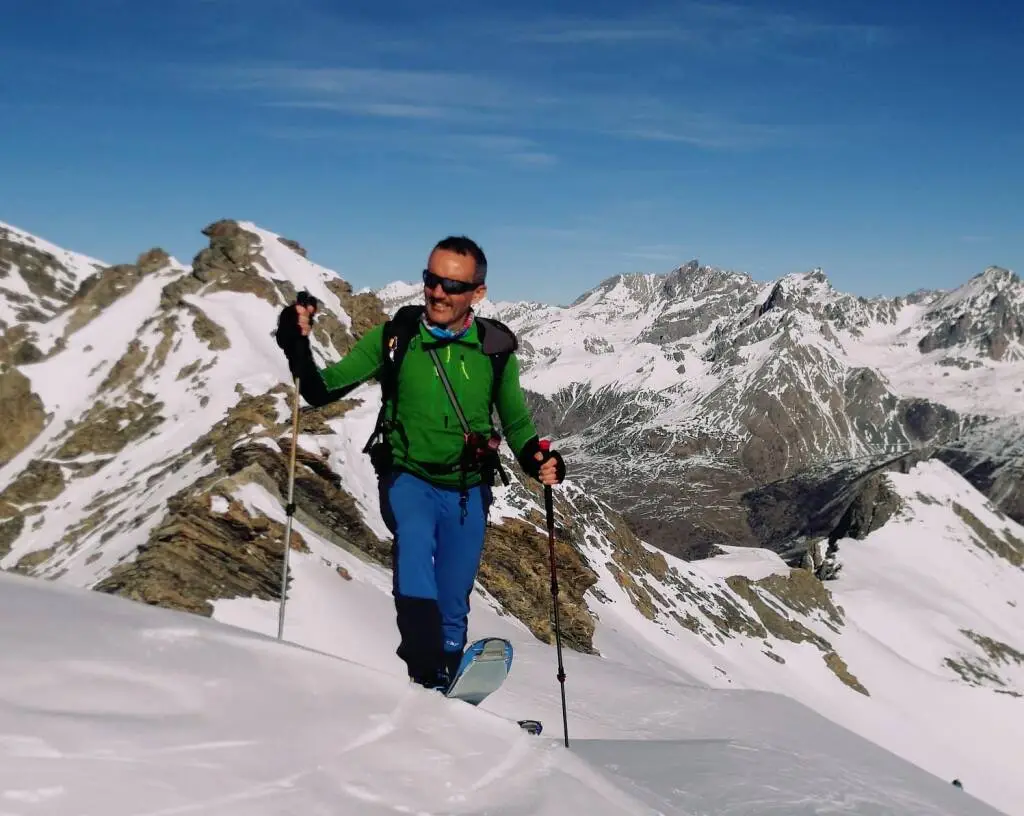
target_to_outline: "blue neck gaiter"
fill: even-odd
[[[466,320],[461,328],[454,331],[444,327],[437,326],[429,322],[424,314],[422,321],[424,325],[432,336],[439,339],[458,339],[465,335],[468,331],[472,324],[473,318],[472,310],[467,316]]]

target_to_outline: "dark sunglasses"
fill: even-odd
[[[429,289],[434,289],[439,283],[445,293],[454,295],[465,294],[478,288],[480,284],[473,282],[465,282],[442,277],[435,274],[424,268],[422,275],[425,286]]]

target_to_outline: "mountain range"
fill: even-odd
[[[583,480],[622,513],[646,540],[685,557],[706,555],[719,544],[764,545],[798,558],[835,532],[859,476],[889,462],[935,455],[963,474],[1015,520],[1024,522],[1024,397],[1024,282],[1005,268],[989,267],[953,292],[921,291],[903,297],[870,299],[837,292],[820,269],[760,284],[746,275],[691,262],[663,275],[621,275],[606,280],[565,308],[533,303],[486,303],[481,311],[504,320],[521,335],[524,382]],[[420,286],[395,282],[377,293],[388,310],[422,297]],[[807,513],[808,501],[837,511]]]
[[[523,379],[540,428],[568,456],[571,478],[556,494],[560,603],[566,644],[583,661],[617,661],[635,671],[714,689],[756,689],[786,695],[942,778],[964,775],[975,794],[1011,814],[1024,795],[1017,773],[1024,673],[1024,539],[1020,471],[1023,286],[1014,273],[992,266],[954,292],[920,292],[903,298],[867,299],[836,293],[820,270],[767,283],[693,262],[663,275],[620,276],[606,280],[568,306],[485,302],[480,311],[505,320],[520,336]],[[116,265],[68,251],[8,225],[0,228],[0,569],[274,632],[280,595],[292,393],[289,373],[272,335],[278,311],[304,288],[322,300],[313,346],[322,361],[337,359],[367,330],[423,291],[403,282],[361,293],[295,242],[248,222],[224,220],[203,229],[207,244],[186,264],[157,247]],[[353,628],[340,644],[312,619],[333,595],[388,593],[389,537],[379,515],[372,469],[361,451],[380,402],[372,382],[331,407],[301,410],[294,527],[287,551],[295,566],[286,596],[301,612],[288,637],[356,660],[369,647]],[[512,484],[498,490],[474,604],[494,611],[532,644],[551,644],[552,628],[542,496],[505,451]]]

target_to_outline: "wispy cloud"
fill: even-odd
[[[550,167],[558,163],[558,155],[548,151],[537,141],[520,136],[465,132],[452,133],[448,132],[417,133],[411,136],[405,130],[354,130],[349,128],[297,125],[260,126],[257,132],[264,137],[284,141],[306,142],[323,141],[349,145],[360,144],[407,154],[425,155],[453,166],[482,158],[494,160],[525,169]]]
[[[787,53],[787,49],[799,44],[868,47],[890,42],[894,32],[882,26],[829,21],[779,12],[762,7],[695,1],[674,2],[668,7],[652,11],[642,10],[614,17],[553,17],[515,26],[510,31],[511,38],[519,42],[556,45],[609,46],[628,44],[650,45],[659,43],[710,49],[724,53],[746,50]]]
[[[479,117],[502,110],[508,103],[505,86],[468,74],[455,72],[345,67],[301,67],[290,65],[261,65],[221,68],[203,80],[223,90],[262,92],[262,104],[336,111],[375,117],[425,119]]]
[[[449,69],[415,67],[414,54],[422,53],[422,46],[409,41],[403,53],[376,54],[378,38],[367,36],[370,46],[349,48],[350,63],[284,61],[214,67],[195,77],[195,88],[239,94],[257,107],[309,111],[309,120],[280,123],[306,137],[306,126],[320,128],[331,113],[344,122],[357,117],[391,137],[413,142],[415,151],[436,150],[443,159],[456,151],[534,168],[552,167],[578,135],[710,150],[749,150],[817,139],[808,127],[785,122],[779,109],[764,106],[760,116],[752,111],[758,100],[742,102],[692,90],[692,83],[675,81],[691,69],[674,60],[665,61],[665,75],[639,77],[594,60],[587,46],[643,45],[687,46],[688,53],[712,54],[716,60],[738,52],[786,54],[796,58],[837,45],[868,48],[888,37],[882,28],[784,14],[761,7],[679,0],[656,11],[626,11],[615,17],[500,17],[492,12],[466,22],[470,42],[503,42],[514,60],[478,54]],[[583,53],[568,57],[555,70],[548,45],[581,45]],[[543,68],[531,69],[530,55],[547,60]],[[404,29],[383,39],[410,35]],[[444,19],[428,23],[443,28]],[[323,24],[342,25],[338,18]]]
[[[556,163],[556,151],[535,138],[518,135],[527,129],[548,139],[580,132],[626,140],[684,144],[708,149],[749,149],[791,139],[794,134],[783,126],[741,120],[712,112],[688,110],[666,98],[630,92],[628,88],[578,92],[569,86],[536,85],[492,75],[454,72],[342,67],[261,66],[225,68],[200,79],[202,87],[249,94],[256,105],[311,110],[381,120],[402,120],[430,125],[449,134],[454,143],[527,166],[542,167]]]

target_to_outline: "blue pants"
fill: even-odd
[[[428,682],[444,667],[450,672],[457,666],[466,643],[471,594],[479,567],[484,543],[487,514],[492,498],[490,485],[468,488],[465,516],[460,502],[460,489],[436,486],[409,473],[399,471],[380,479],[381,514],[393,535],[393,592],[401,641],[396,653],[406,662],[411,678]]]

